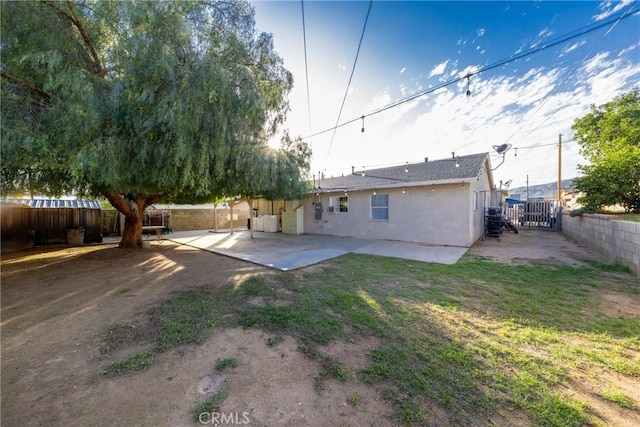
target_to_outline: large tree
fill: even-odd
[[[578,166],[584,175],[574,180],[575,187],[586,194],[580,200],[587,210],[597,211],[607,206],[621,205],[628,211],[640,213],[640,91],[636,88],[630,92],[619,96],[610,102],[597,107],[592,104],[590,113],[575,121],[572,128],[574,130],[576,139],[581,146],[581,152],[589,164]]]
[[[252,6],[243,1],[63,1],[2,1],[0,38],[2,114],[2,160],[0,180],[2,194],[18,190],[54,195],[103,196],[126,217],[121,247],[140,247],[144,208],[159,201],[192,203],[242,197],[295,198],[304,192],[304,177],[308,171],[310,152],[301,141],[292,139],[285,133],[279,150],[270,149],[266,142],[276,134],[288,110],[287,96],[294,82],[273,47],[271,35],[256,31]]]

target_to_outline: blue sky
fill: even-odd
[[[640,84],[640,12],[627,17],[630,12],[640,10],[639,1],[497,1],[491,2],[373,1],[353,77],[338,123],[355,122],[306,139],[313,149],[312,172],[324,171],[327,176],[350,173],[352,165],[357,169],[423,161],[425,157],[433,159],[492,151],[492,145],[513,144],[503,163],[494,172],[495,182],[513,180],[512,187],[524,185],[528,176],[530,185],[557,180],[558,134],[563,134],[562,159],[562,178],[577,177],[577,163],[584,163],[570,129],[575,119],[587,113],[591,104],[600,105]],[[291,108],[286,125],[293,136],[305,137],[335,127],[347,87],[370,1],[304,1],[309,97],[307,93],[301,1],[254,1],[257,29],[273,34],[275,47],[294,77],[294,88],[290,95]],[[482,69],[549,44],[565,36],[606,23],[602,28],[486,71]],[[373,112],[411,95],[430,90],[434,91],[380,113]],[[494,152],[491,159],[494,168],[503,160]],[[470,96],[466,97],[468,72]],[[363,134],[361,116],[365,114]]]

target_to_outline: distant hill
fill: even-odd
[[[534,198],[538,198],[555,199],[557,196],[557,181],[549,183],[529,186],[529,199]],[[527,199],[527,186],[512,188],[508,190],[511,198],[519,199],[523,200]],[[573,188],[573,178],[571,179],[562,180],[562,188],[564,189]]]

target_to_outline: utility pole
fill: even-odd
[[[562,184],[562,169],[561,171],[562,163],[562,134],[558,134],[558,172],[557,195],[557,200],[559,201],[561,200]]]

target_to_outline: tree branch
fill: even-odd
[[[133,213],[129,204],[125,198],[120,194],[116,192],[111,191],[109,192],[104,192],[103,194],[114,208],[126,216],[131,217]]]
[[[55,10],[71,22],[73,26],[77,29],[81,36],[87,49],[89,50],[94,68],[92,71],[101,77],[103,77],[107,74],[107,70],[103,68],[101,61],[95,48],[87,32],[75,11],[75,9],[71,0],[66,0],[69,11],[69,13],[59,8],[54,2],[46,0],[42,2]]]
[[[51,99],[54,95],[46,91],[31,84],[20,78],[7,73],[3,71],[0,71],[0,76],[12,80],[21,85],[27,88],[32,91],[36,92]]]
[[[80,33],[86,45],[90,51],[93,58],[96,69],[97,74],[103,78],[106,74],[106,70],[102,67],[101,61],[93,44],[80,20],[75,12],[73,4],[71,0],[67,0],[67,4],[72,18],[72,21]]]

